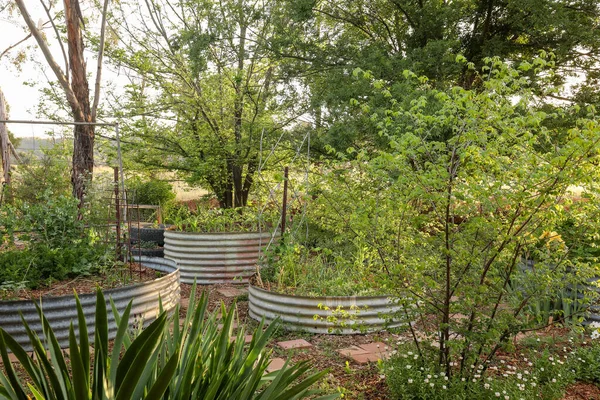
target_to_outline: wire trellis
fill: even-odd
[[[263,216],[270,204],[276,205],[280,212],[280,218],[276,229],[274,229],[269,242],[265,247],[265,251],[268,250],[277,236],[277,231],[281,228],[284,217],[289,209],[301,198],[301,188],[291,187],[293,193],[290,200],[286,205],[286,210],[283,210],[283,201],[280,202],[278,194],[281,191],[282,180],[271,186],[263,174],[263,170],[270,158],[274,155],[286,132],[282,132],[278,139],[269,151],[268,155],[263,159],[264,128],[261,133],[259,149],[259,160],[257,172],[258,181],[266,188],[268,194],[265,203],[260,206],[258,211],[259,231],[261,234],[264,221]],[[289,165],[295,165],[296,160],[304,155],[302,151],[306,143],[306,161],[302,164],[305,170],[303,174],[304,178],[303,187],[305,196],[308,197],[309,187],[310,157],[310,130],[308,130],[296,148],[292,159],[286,163],[286,167]],[[302,205],[302,212],[300,222],[296,223],[291,234],[295,235],[303,225],[306,219],[307,207],[306,197]],[[309,227],[306,223],[306,237],[308,240],[309,231]],[[286,232],[281,232],[282,239]],[[288,178],[288,182],[293,181]]]

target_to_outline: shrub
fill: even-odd
[[[79,218],[78,201],[69,194],[56,195],[49,189],[38,195],[39,202],[18,201],[13,205],[5,205],[0,212],[0,223],[4,244],[7,249],[0,253],[0,283],[11,282],[23,286],[34,288],[49,280],[61,280],[70,277],[89,273],[100,267],[99,263],[106,253],[106,246],[97,243],[92,230],[86,229],[84,220]],[[25,248],[13,248],[15,235],[25,244]]]
[[[597,384],[600,384],[600,343],[597,338],[588,346],[584,347],[580,347],[576,349],[572,357],[573,362],[572,366],[575,372],[576,379],[579,380]]]
[[[141,180],[138,176],[134,178],[129,179],[127,183],[129,197],[128,202],[131,204],[158,205],[163,205],[175,199],[176,195],[170,183],[166,181],[156,179],[152,179],[145,181]]]
[[[533,353],[527,356],[522,355],[515,365],[502,361],[491,365],[473,364],[465,366],[470,375],[469,380],[456,371],[460,368],[459,362],[452,365],[453,374],[448,375],[426,360],[414,346],[402,346],[393,357],[381,366],[386,375],[386,380],[394,399],[463,400],[476,399],[487,400],[498,399],[549,400],[562,398],[566,386],[573,381],[570,363],[547,352]]]

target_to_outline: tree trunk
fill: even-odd
[[[88,82],[86,74],[86,65],[83,53],[84,49],[80,22],[82,18],[79,7],[79,0],[64,0],[65,16],[67,24],[68,51],[69,65],[71,72],[71,86],[78,102],[77,107],[72,107],[74,114],[77,118],[77,108],[83,113],[83,120],[75,118],[75,122],[93,122],[91,113]],[[94,125],[76,125],[74,131],[74,144],[73,163],[71,175],[74,196],[79,200],[79,207],[83,207],[86,184],[93,176]]]
[[[94,160],[93,156],[94,144],[94,127],[91,125],[76,125],[74,131],[74,143],[73,160],[71,178],[74,196],[80,201],[80,208],[82,206],[88,182],[92,179]]]

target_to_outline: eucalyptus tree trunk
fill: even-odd
[[[33,21],[27,10],[24,0],[15,0],[17,5],[24,20],[42,52],[47,63],[53,71],[66,96],[67,101],[71,109],[74,123],[88,123],[74,127],[74,150],[71,175],[73,194],[79,201],[79,207],[83,207],[86,183],[92,178],[94,159],[94,144],[95,128],[91,123],[95,123],[99,99],[102,61],[103,57],[106,17],[109,0],[104,0],[100,36],[93,104],[90,100],[90,92],[88,84],[82,32],[83,18],[80,7],[79,0],[63,0],[64,14],[66,25],[68,58],[58,31],[50,13],[50,9],[42,2],[47,15],[54,28],[61,49],[65,59],[65,66],[63,70],[55,60],[50,50],[45,37]]]
[[[68,52],[69,66],[71,73],[71,84],[77,103],[70,104],[76,122],[88,123],[93,121],[90,106],[88,81],[86,75],[86,65],[83,53],[83,41],[80,22],[81,18],[78,0],[64,0],[65,15],[67,26]],[[86,184],[92,178],[94,159],[94,141],[95,129],[94,125],[76,125],[74,129],[74,146],[72,162],[71,180],[73,189],[73,195],[80,200],[80,207],[83,202]]]

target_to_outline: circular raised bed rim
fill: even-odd
[[[403,324],[393,320],[392,315],[400,311],[400,307],[388,296],[327,296],[319,297],[297,296],[273,292],[250,285],[249,290],[249,314],[253,319],[260,321],[264,318],[267,324],[279,318],[284,329],[323,334],[354,334],[379,331],[399,326]],[[333,319],[337,319],[336,323]]]
[[[158,258],[136,257],[135,260],[150,268],[166,272],[165,276],[149,281],[103,291],[108,312],[109,334],[110,340],[115,337],[117,328],[110,301],[111,298],[120,314],[131,300],[132,304],[130,316],[130,323],[141,322],[146,325],[153,321],[159,314],[159,304],[162,303],[163,311],[171,312],[180,301],[179,272],[174,261]],[[37,300],[0,301],[0,327],[8,333],[21,345],[27,350],[31,350],[30,341],[21,322],[21,314],[31,328],[39,337],[43,339],[43,329],[35,305],[36,301],[42,309],[52,328],[61,347],[68,347],[69,328],[72,321],[78,334],[78,323],[75,296],[69,295],[52,297],[43,297]],[[94,340],[94,327],[96,299],[96,293],[78,295],[84,312],[90,341]]]

